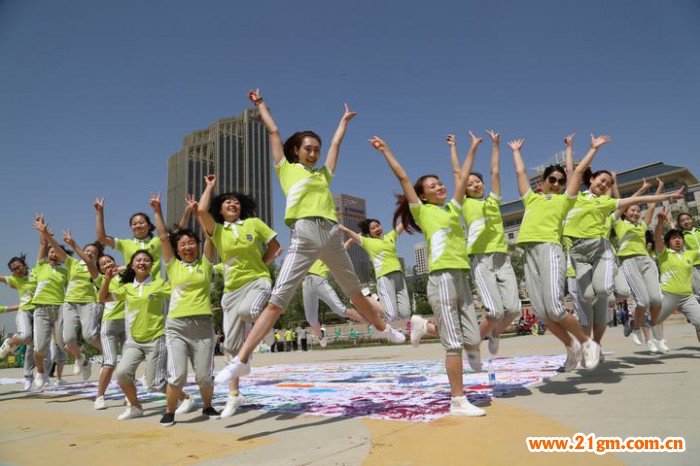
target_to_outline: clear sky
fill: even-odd
[[[139,1],[99,2],[79,0],[69,2],[0,0],[0,135],[2,210],[1,273],[7,274],[6,259],[20,252],[36,253],[36,234],[30,229],[33,213],[42,211],[55,230],[71,227],[80,244],[94,240],[93,197],[106,196],[107,234],[128,236],[128,216],[147,207],[149,193],[166,189],[166,159],[180,148],[183,136],[222,117],[238,114],[249,105],[246,90],[258,86],[271,108],[284,137],[297,130],[313,129],[329,142],[346,101],[356,112],[343,145],[333,190],[367,198],[368,215],[389,223],[398,186],[381,156],[365,142],[375,133],[386,139],[413,179],[431,172],[451,181],[445,133],[456,132],[462,156],[468,148],[468,128],[482,133],[492,127],[505,139],[526,138],[524,156],[529,167],[544,163],[563,148],[563,135],[576,132],[576,152],[586,152],[589,132],[612,134],[614,141],[603,149],[593,167],[622,170],[657,161],[687,166],[700,177],[697,147],[700,118],[700,1],[588,0],[411,2],[403,1]],[[517,198],[511,153],[503,143],[502,171],[505,200]],[[285,248],[290,237],[283,223],[283,195],[275,182],[275,225]],[[413,265],[413,245],[422,237],[401,238],[399,252]],[[476,169],[487,173],[490,145],[483,144]],[[16,303],[16,293],[0,286],[0,303]]]

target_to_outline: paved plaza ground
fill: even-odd
[[[225,420],[208,421],[199,417],[199,410],[177,418],[177,425],[165,429],[157,425],[163,410],[160,402],[146,404],[145,418],[120,422],[115,417],[124,409],[117,400],[108,401],[109,410],[93,411],[92,400],[56,394],[24,393],[17,384],[0,384],[0,465],[162,464],[241,465],[416,465],[561,464],[700,465],[700,365],[700,348],[693,328],[679,317],[665,327],[671,353],[655,357],[622,336],[622,327],[610,328],[604,341],[606,361],[599,369],[558,375],[539,384],[515,391],[484,406],[488,414],[481,418],[444,417],[431,422],[374,420],[360,417],[326,417],[244,410]],[[685,437],[687,450],[682,453],[541,453],[529,453],[524,439],[529,436],[571,436],[578,432],[603,436]],[[397,361],[443,359],[444,353],[439,344],[431,343],[414,350],[410,345],[370,347],[256,355],[254,367],[300,363]],[[515,356],[557,354],[562,348],[551,335],[503,338],[500,354]],[[20,369],[0,370],[1,379],[23,377]],[[217,357],[217,368],[224,364],[223,358]],[[67,381],[77,381],[78,377],[68,376]]]

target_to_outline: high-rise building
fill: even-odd
[[[428,251],[426,243],[423,242],[421,243],[414,244],[414,256],[415,260],[414,275],[424,275],[428,273]]]
[[[364,199],[346,194],[338,194],[333,197],[339,223],[356,232],[360,232],[359,223],[366,219],[366,204]],[[356,273],[361,283],[369,283],[374,280],[373,269],[369,257],[363,248],[356,246],[352,246],[348,251]]]
[[[193,194],[198,200],[206,185],[203,177],[208,174],[216,174],[217,178],[216,194],[227,192],[241,192],[253,198],[257,202],[256,215],[272,228],[273,215],[272,210],[271,163],[268,134],[256,109],[247,109],[238,116],[217,120],[206,129],[194,131],[183,139],[183,147],[168,159],[167,200],[166,217],[169,224],[178,223],[185,208],[185,199],[187,194]],[[198,231],[194,217],[190,222],[190,227]]]

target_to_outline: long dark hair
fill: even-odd
[[[680,224],[680,218],[684,216],[687,216],[691,218],[691,222],[693,220],[693,216],[688,212],[682,212],[678,214],[676,218],[677,222],[676,222],[679,228],[679,229],[683,230],[683,228]]]
[[[542,177],[542,181],[545,181],[553,172],[557,172],[561,173],[564,177],[566,180],[567,176],[565,169],[560,165],[556,164],[554,165],[550,165],[545,168]]]
[[[583,183],[590,189],[592,180],[602,174],[606,174],[610,176],[614,183],[614,179],[611,172],[607,170],[599,170],[594,173],[590,167],[583,173]]]
[[[408,201],[404,195],[396,195],[396,207],[392,221],[392,223],[395,228],[399,219],[405,231],[410,234],[423,231],[419,228],[410,212]],[[439,180],[439,176],[432,174],[420,176],[413,186],[416,193],[419,197],[424,193],[424,181],[428,178],[435,178]]]
[[[126,267],[125,271],[121,275],[121,283],[129,283],[134,281],[136,274],[132,267],[135,257],[140,254],[146,254],[151,260],[153,264],[154,259],[149,251],[144,249],[137,250],[132,256],[130,260]]]
[[[283,146],[284,152],[285,157],[289,163],[298,163],[298,157],[294,150],[300,148],[304,138],[308,137],[316,139],[320,144],[322,143],[321,139],[315,132],[307,130],[305,131],[297,132],[293,134],[285,141]]]
[[[214,218],[217,223],[224,224],[224,218],[220,212],[222,204],[229,199],[237,199],[239,202],[241,207],[240,212],[240,219],[244,219],[255,216],[256,202],[252,197],[238,192],[223,193],[215,197],[210,205],[209,210],[210,215]]]
[[[154,224],[151,222],[150,218],[146,213],[142,212],[137,212],[133,214],[132,214],[129,219],[129,226],[131,227],[132,220],[136,217],[138,216],[142,216],[148,225],[149,229],[148,235],[149,237],[153,237],[153,232],[156,228]]]
[[[175,225],[169,230],[169,240],[174,254],[177,259],[182,260],[179,254],[177,249],[177,245],[180,239],[184,237],[189,237],[194,239],[199,246],[200,242],[200,239],[195,232],[188,228],[184,229],[179,228],[179,226]]]
[[[370,226],[372,222],[375,222],[381,225],[381,221],[380,223],[379,220],[372,218],[368,218],[358,223],[358,227],[359,225],[361,235],[365,236],[366,237],[371,237],[370,230]]]

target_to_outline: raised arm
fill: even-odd
[[[565,149],[565,166],[566,174],[567,178],[572,178],[575,167],[574,159],[573,154],[573,140],[576,134],[574,133],[568,135],[564,137]]]
[[[48,251],[48,246],[46,240],[40,232],[39,237],[39,243],[36,260],[37,263],[47,258]],[[35,214],[34,221],[34,225],[41,219],[43,222],[43,214]]]
[[[99,275],[99,272],[94,262],[86,255],[84,251],[75,241],[69,229],[64,231],[63,232],[63,241],[72,248],[75,252],[85,263],[87,267],[91,277],[94,281]]]
[[[160,192],[157,194],[151,196],[149,203],[154,213],[156,230],[161,241],[162,257],[163,263],[168,264],[174,256],[174,254],[162,213],[161,198]]]
[[[665,249],[664,236],[663,231],[663,227],[664,223],[668,220],[668,216],[664,208],[662,208],[657,215],[657,223],[655,227],[654,233],[655,249],[657,253],[662,253]]]
[[[282,249],[277,239],[273,238],[268,242],[267,247],[263,256],[262,261],[267,265],[273,262],[281,253]]]
[[[261,96],[259,89],[249,91],[248,96],[251,101],[257,108],[260,114],[260,116],[269,134],[269,142],[275,165],[279,164],[284,157],[284,150],[283,145],[279,131],[272,117],[269,109]]]
[[[115,241],[113,237],[107,235],[105,231],[104,222],[104,206],[105,198],[96,198],[94,202],[94,206],[96,213],[96,234],[98,241],[102,244],[111,248],[115,248]]]
[[[104,303],[115,301],[109,291],[110,284],[114,276],[118,273],[116,269],[111,268],[106,270],[104,275],[104,279],[98,293],[98,298],[99,302]]]
[[[66,260],[68,256],[64,250],[53,237],[53,236],[49,230],[47,225],[44,220],[43,216],[38,218],[35,222],[33,227],[41,234],[49,247],[53,247],[60,261],[62,262]]]
[[[456,140],[456,136],[453,134],[448,134],[446,137],[446,141],[450,149],[450,157],[451,165],[452,169],[454,186],[456,186],[459,180],[460,170],[459,160],[457,147]]]
[[[469,132],[471,139],[471,145],[466,158],[461,168],[458,180],[455,186],[455,192],[452,199],[461,204],[464,197],[468,178],[471,173],[474,161],[479,145],[483,142],[483,138],[477,137],[471,131]]]
[[[604,145],[611,141],[611,137],[607,135],[601,135],[596,137],[591,133],[591,147],[587,153],[573,172],[573,176],[568,179],[567,188],[566,192],[571,197],[577,196],[579,192],[583,179],[583,175],[590,166],[598,150]]]
[[[496,196],[501,197],[501,189],[500,166],[500,135],[492,130],[488,130],[487,132],[491,138],[492,142],[492,154],[490,171],[491,177],[491,190]]]
[[[647,204],[647,211],[644,220],[647,226],[650,225],[653,219],[653,215],[656,208],[656,202]],[[656,195],[662,195],[664,188],[664,183],[661,178],[657,177],[657,184]],[[647,180],[644,180],[645,185]]]
[[[351,238],[350,238],[346,240],[343,245],[344,247],[344,249],[348,250],[356,242]]]
[[[209,236],[205,235],[205,239],[203,249],[203,255],[210,263],[214,263],[216,256],[216,249],[214,244]]]
[[[178,227],[183,230],[188,228],[191,217],[193,213],[196,214],[197,203],[192,194],[186,194],[186,207],[180,220]]]
[[[619,199],[621,198],[618,187],[617,176],[615,172],[613,172],[613,184],[611,188],[611,197]],[[643,179],[643,185],[631,196],[638,196],[646,192],[652,185],[645,179]],[[615,214],[616,218],[620,218],[625,209],[617,209]],[[649,222],[646,223],[649,224]]]
[[[334,173],[336,168],[339,151],[339,149],[347,129],[348,122],[356,116],[356,112],[350,111],[348,105],[344,103],[345,110],[330,144],[326,159],[325,164],[332,173]]]
[[[530,189],[529,181],[527,175],[526,168],[522,158],[521,150],[524,144],[524,139],[519,139],[508,142],[509,147],[513,150],[514,163],[518,182],[519,193],[522,198]]]
[[[384,156],[389,166],[399,182],[409,204],[420,204],[421,202],[406,172],[396,159],[388,146],[383,140],[376,136],[369,141],[375,149],[381,152]]]
[[[206,186],[200,198],[197,209],[199,222],[209,236],[213,235],[214,233],[216,222],[212,215],[210,214],[209,210],[213,193],[216,183],[216,175],[211,174],[205,176],[205,180]]]
[[[339,229],[345,234],[349,236],[349,240],[359,245],[361,245],[362,241],[362,236],[356,232],[348,228],[341,224],[338,224]],[[348,249],[348,247],[345,248]]]
[[[623,210],[632,205],[636,205],[644,203],[654,203],[666,200],[670,201],[674,199],[682,199],[684,196],[685,186],[683,186],[678,190],[669,194],[659,194],[643,196],[635,196],[619,200],[618,205],[618,209],[623,209]]]
[[[12,305],[6,306],[0,305],[0,314],[7,312],[17,311],[19,309],[19,305],[15,304],[16,305]]]

